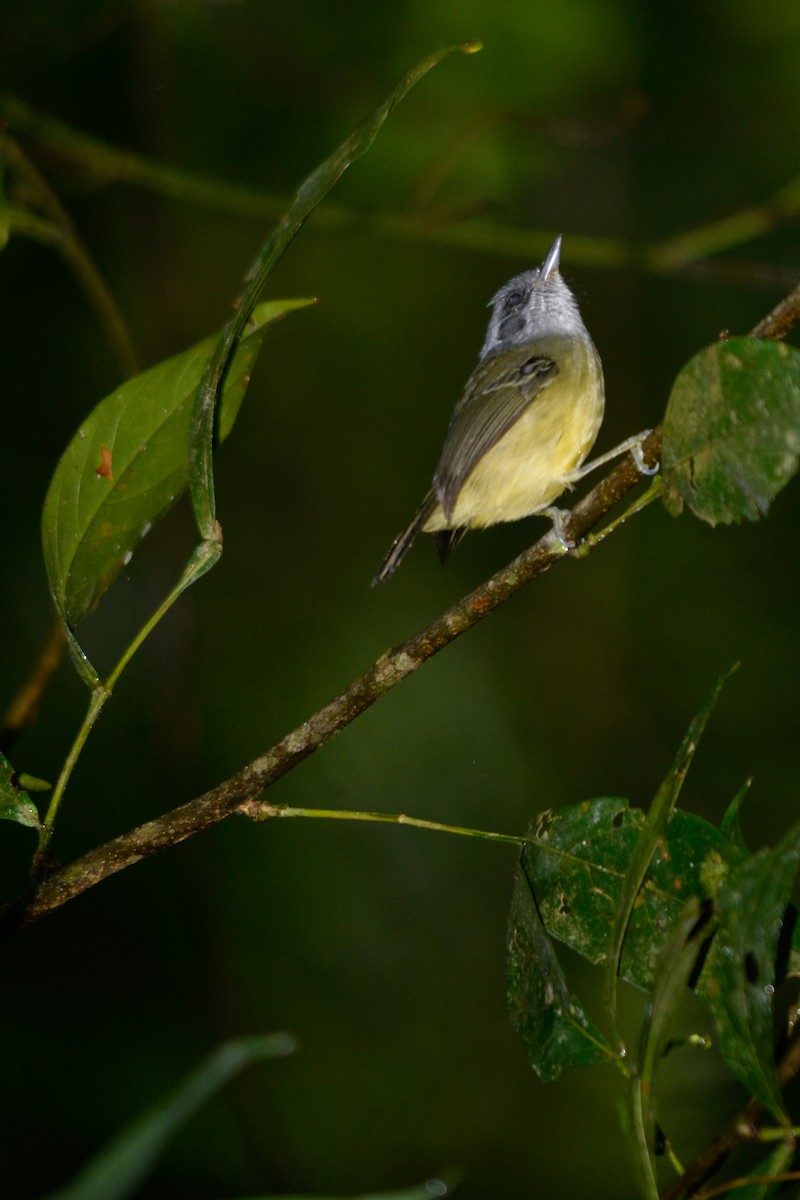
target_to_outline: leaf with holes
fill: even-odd
[[[540,915],[548,934],[595,964],[605,961],[629,865],[647,819],[643,811],[630,808],[626,799],[600,798],[574,806],[541,814],[529,833],[523,856],[523,865],[536,893]],[[713,888],[721,886],[731,868],[749,857],[747,852],[699,816],[676,809],[659,839],[627,926],[620,967],[620,977],[647,991],[652,987],[655,969],[671,931],[691,896],[705,899]]]
[[[207,360],[218,338],[216,334],[181,354],[159,364],[120,386],[91,412],[78,431],[59,462],[46,497],[42,526],[44,556],[51,590],[62,618],[73,629],[89,612],[116,577],[150,527],[171,508],[188,486],[188,443],[193,400]],[[267,302],[257,307],[227,372],[222,391],[219,418],[220,439],[230,433],[249,381],[249,377],[267,327],[285,314],[314,302],[308,299]]]
[[[698,353],[680,372],[673,387],[665,417],[662,462],[662,493],[665,505],[674,516],[679,514],[685,504],[699,517],[712,525],[758,519],[766,514],[771,502],[796,472],[800,458],[800,352],[784,343],[741,338],[715,344]]]
[[[777,973],[776,965],[787,929],[784,923],[788,914],[793,924],[796,915],[788,911],[790,891],[800,862],[800,825],[795,826],[774,849],[764,849],[731,869],[715,897],[719,926],[703,971],[705,991],[718,1028],[720,1050],[731,1071],[779,1121],[787,1120],[775,1067],[773,1037],[773,997]]]

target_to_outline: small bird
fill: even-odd
[[[420,531],[434,533],[442,564],[467,531],[542,513],[550,514],[559,537],[564,516],[551,502],[590,471],[631,449],[642,472],[648,473],[639,448],[647,432],[637,435],[588,465],[582,465],[599,432],[606,404],[601,360],[581,317],[576,300],[559,272],[562,238],[558,235],[540,266],[510,279],[489,302],[493,310],[478,363],[454,409],[431,489],[408,525],[393,542],[373,580],[373,586],[390,578]]]

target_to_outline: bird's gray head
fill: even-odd
[[[534,342],[537,338],[558,333],[588,338],[588,333],[582,321],[576,300],[559,273],[560,254],[562,239],[558,235],[541,265],[512,279],[499,290],[489,303],[493,310],[480,356],[481,360],[489,356],[518,345]]]

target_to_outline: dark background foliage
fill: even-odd
[[[0,71],[6,89],[73,126],[162,162],[247,186],[282,201],[419,56],[449,42],[481,37],[482,54],[448,59],[418,86],[283,258],[268,294],[320,298],[269,334],[238,427],[217,460],[217,489],[226,550],[219,567],[179,603],[129,670],[88,745],[67,796],[54,848],[63,860],[218,783],[331,697],[384,649],[415,630],[539,535],[535,520],[467,538],[444,572],[425,539],[385,589],[370,590],[371,573],[428,485],[449,413],[480,347],[489,296],[563,231],[563,264],[605,362],[609,408],[598,449],[659,420],[681,364],[723,329],[744,333],[794,283],[800,261],[793,219],[728,252],[737,269],[697,279],[576,263],[576,239],[618,237],[634,249],[763,201],[798,172],[800,10],[794,0],[713,4],[588,0],[542,3],[348,0],[5,3],[0,5]],[[3,949],[3,1190],[22,1200],[60,1184],[103,1140],[228,1036],[287,1027],[303,1044],[297,1057],[251,1069],[182,1134],[143,1196],[200,1198],[273,1191],[354,1191],[401,1185],[453,1166],[464,1170],[463,1197],[633,1194],[610,1070],[585,1070],[546,1088],[533,1075],[505,1016],[503,948],[514,848],[384,826],[304,821],[251,824],[231,821],[104,884]],[[377,809],[517,833],[538,810],[606,793],[648,803],[695,709],[721,671],[739,659],[686,788],[685,803],[715,820],[747,774],[756,778],[744,824],[753,845],[775,839],[797,812],[798,488],[789,486],[763,525],[713,530],[652,508],[585,562],[564,562],[412,678],[276,788],[272,799],[315,808]],[[119,378],[107,345],[64,263],[50,250],[15,237],[2,255],[0,503],[6,516],[2,570],[3,690],[9,698],[29,670],[51,618],[37,525],[49,474],[82,416]],[[219,328],[269,223],[98,181],[39,154],[120,303],[146,365]],[[106,666],[174,580],[193,543],[188,505],[171,514],[86,628],[93,654]],[[711,1055],[684,1059],[665,1100],[678,1100],[671,1130],[689,1157],[742,1099]],[[52,779],[84,710],[84,689],[65,662],[36,725],[15,748],[14,765]],[[10,825],[1,830],[4,892],[20,887],[33,835]],[[503,250],[503,229],[539,234],[529,256]],[[575,989],[595,987],[593,973],[568,958]]]

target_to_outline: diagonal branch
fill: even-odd
[[[97,848],[45,878],[1,913],[0,932],[4,937],[33,922],[117,872],[167,848],[234,814],[265,820],[281,810],[260,800],[263,792],[317,750],[416,669],[569,553],[551,531],[516,559],[410,639],[386,652],[343,692],[267,751],[234,775],[205,794]],[[583,539],[636,486],[641,476],[631,457],[626,456],[573,510],[563,532],[567,540],[576,544],[581,557],[593,547]],[[800,285],[751,331],[751,336],[780,339],[800,318]],[[641,449],[645,462],[652,466],[660,460],[662,433],[660,426],[646,438]]]
[[[0,932],[5,934],[31,923],[115,873],[237,813],[261,820],[276,812],[260,800],[264,791],[312,754],[412,672],[569,553],[551,530],[511,563],[408,640],[385,653],[337,697],[235,775],[199,797],[99,847],[48,876],[17,901],[7,907],[0,922]],[[577,545],[642,478],[632,459],[626,458],[575,507],[563,531],[567,540]],[[643,444],[643,456],[653,466],[660,457],[661,429],[654,430]],[[586,544],[578,547],[581,554],[587,550]]]

